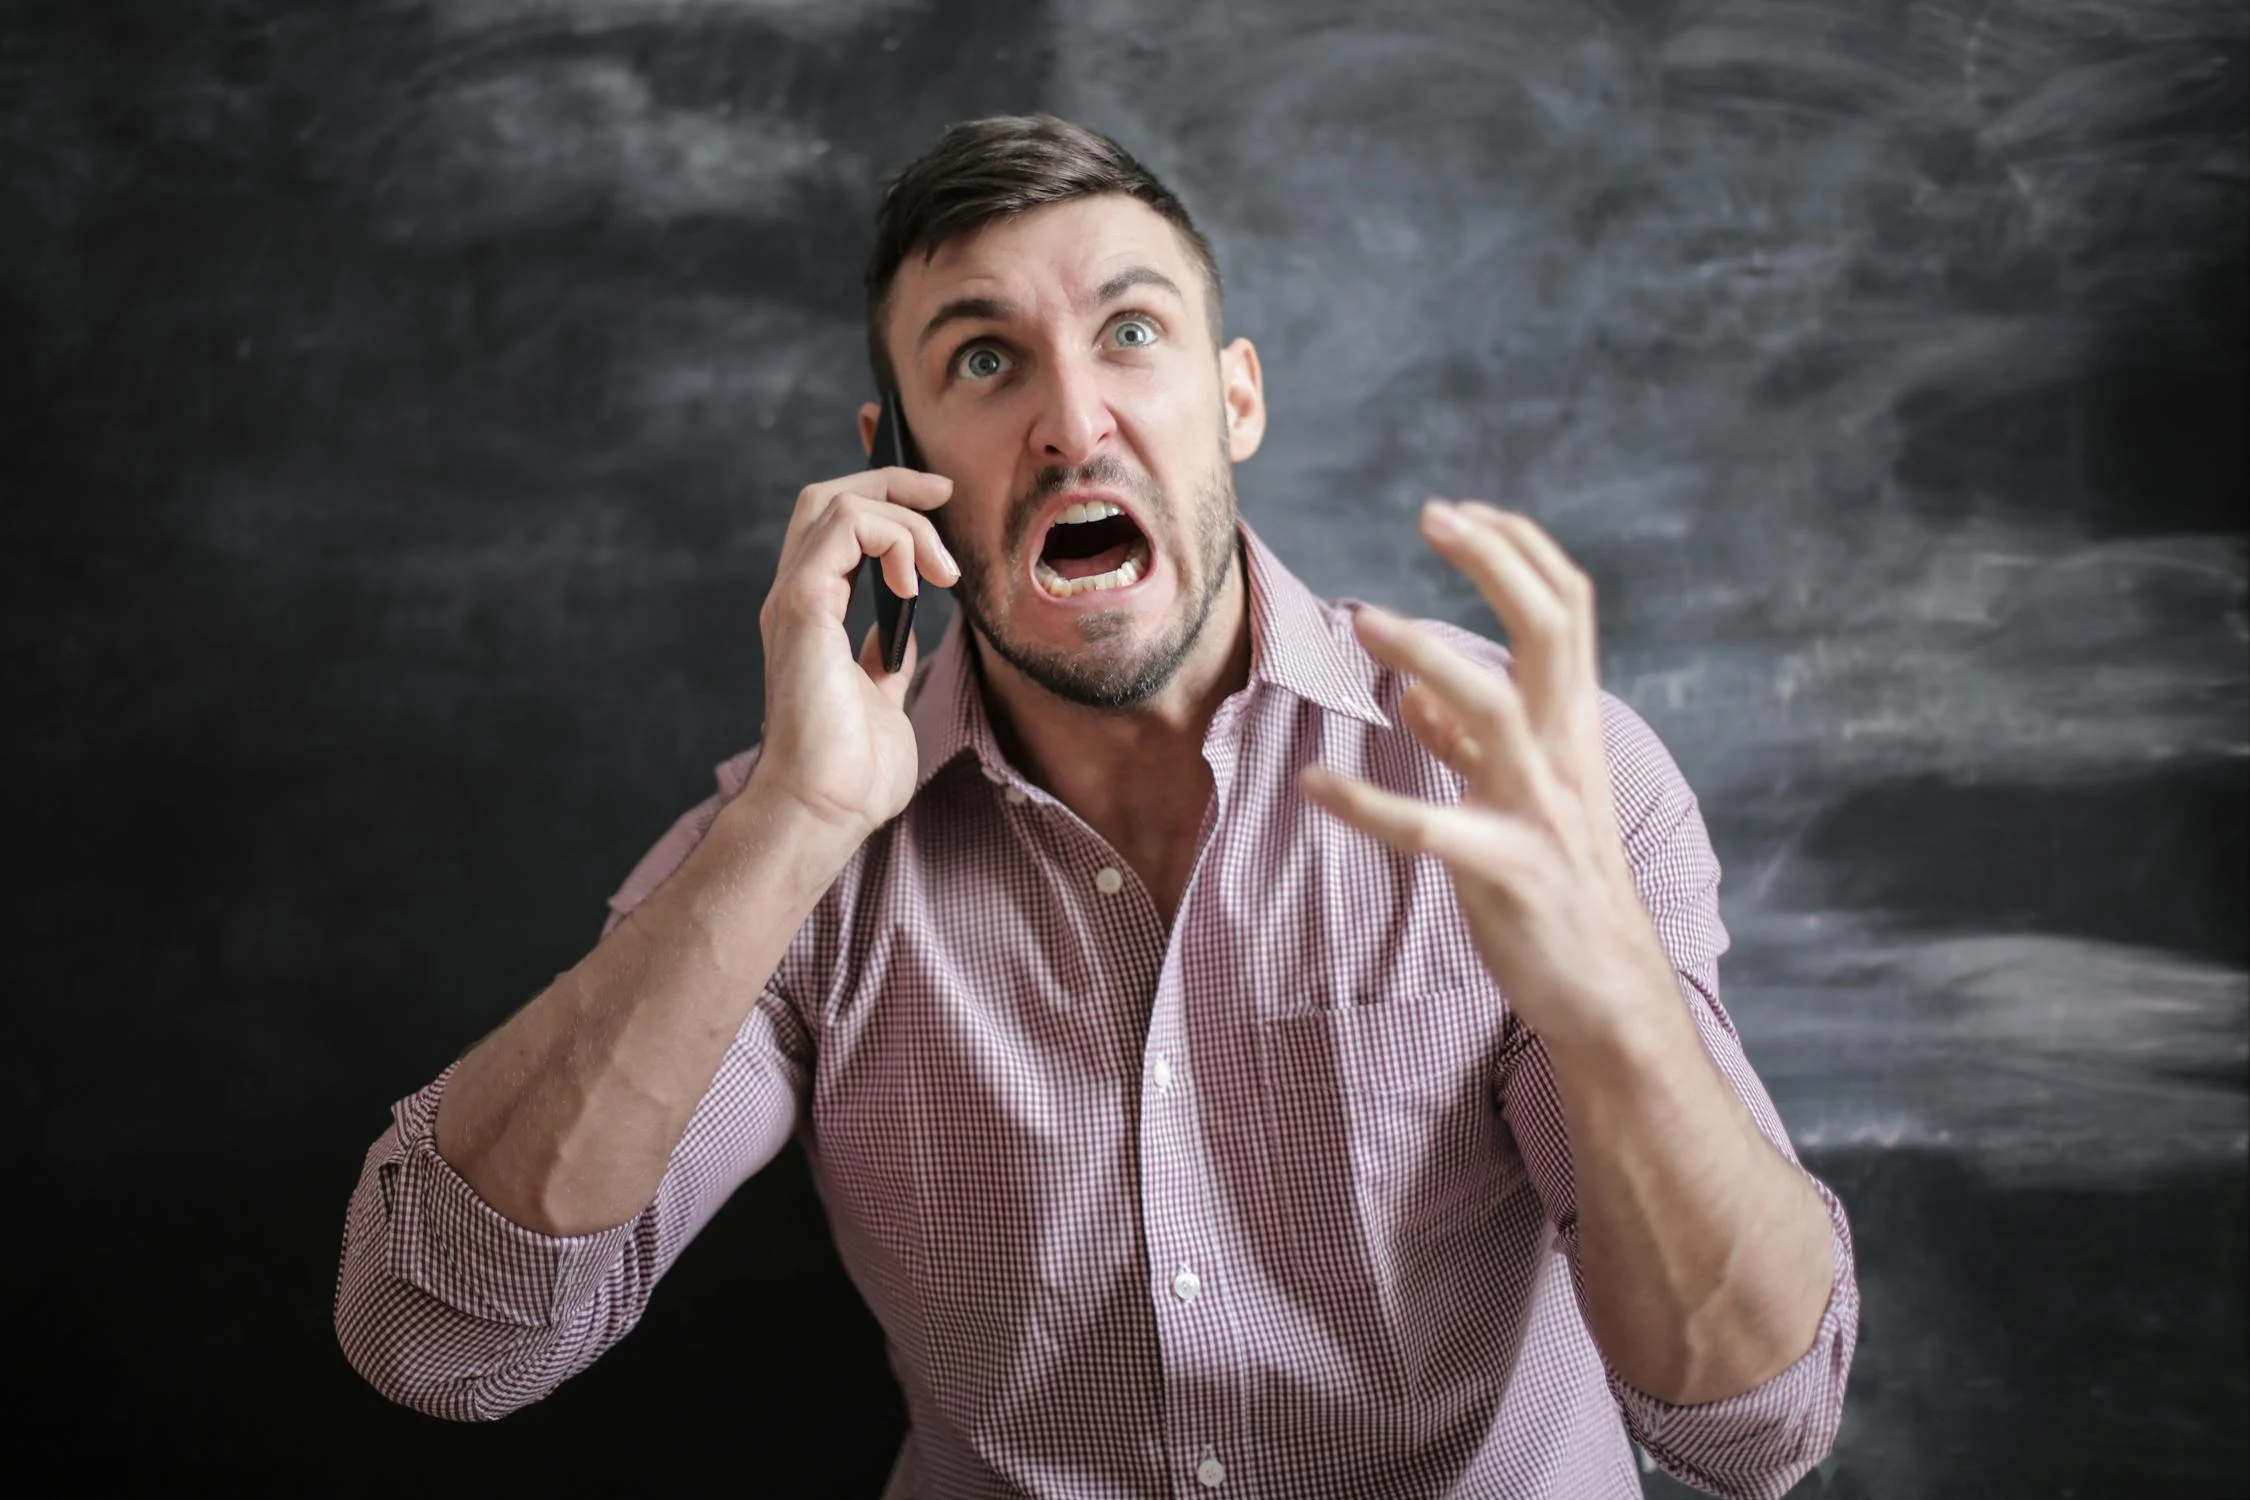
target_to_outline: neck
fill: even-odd
[[[1131,862],[1168,916],[1191,863],[1212,780],[1201,749],[1218,706],[1249,680],[1251,629],[1244,561],[1238,545],[1229,555],[1229,573],[1198,641],[1165,688],[1131,710],[1101,710],[1058,698],[976,643],[989,717],[1002,750],[1025,774],[1071,808]]]

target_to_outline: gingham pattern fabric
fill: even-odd
[[[1778,1496],[1829,1446],[1839,1419],[1858,1306],[1846,1216],[1825,1186],[1839,1274],[1811,1351],[1757,1390],[1688,1409],[1637,1392],[1606,1366],[1578,1310],[1571,1157],[1547,1056],[1476,959],[1442,865],[1400,858],[1300,803],[1295,776],[1311,760],[1426,799],[1457,799],[1460,783],[1395,721],[1400,682],[1358,648],[1344,603],[1318,601],[1244,528],[1254,634],[1251,681],[1217,710],[1205,749],[1217,786],[1197,865],[1170,930],[1130,868],[1088,826],[1009,764],[992,737],[959,623],[919,674],[910,708],[922,757],[914,801],[851,859],[755,1004],[642,1215],[608,1231],[563,1240],[529,1232],[488,1208],[434,1151],[431,1126],[448,1074],[397,1105],[351,1200],[337,1304],[339,1336],[354,1365],[391,1398],[448,1418],[494,1418],[548,1393],[630,1330],[664,1271],[732,1190],[797,1134],[809,1153],[844,1263],[886,1331],[913,1427],[890,1486],[895,1496],[1626,1497],[1640,1494],[1627,1430],[1674,1474],[1721,1495]],[[1619,812],[1636,878],[1708,1050],[1776,1148],[1795,1158],[1718,998],[1718,868],[1693,795],[1648,725],[1607,694],[1601,704]],[[755,750],[719,767],[719,793],[674,826],[611,900],[620,921],[670,873],[747,779]],[[1448,629],[1458,647],[1502,672],[1503,648]]]

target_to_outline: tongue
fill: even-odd
[[[1091,555],[1082,557],[1051,557],[1046,561],[1064,579],[1075,580],[1100,575],[1114,570],[1125,562],[1132,551],[1132,542],[1123,542]]]

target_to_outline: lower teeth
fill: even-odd
[[[1068,597],[1091,591],[1099,591],[1128,586],[1139,579],[1147,568],[1148,558],[1144,547],[1136,545],[1123,563],[1109,572],[1076,579],[1065,578],[1043,560],[1035,563],[1035,576],[1044,590],[1056,597]]]

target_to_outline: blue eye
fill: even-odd
[[[1136,348],[1147,347],[1156,341],[1157,333],[1153,325],[1144,319],[1136,317],[1124,320],[1116,325],[1115,332],[1120,343],[1127,347]]]
[[[987,345],[977,345],[970,348],[959,357],[958,371],[970,379],[983,380],[991,378],[1005,370],[1005,360],[997,350]]]

